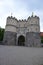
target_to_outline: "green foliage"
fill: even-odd
[[[41,39],[43,39],[43,36],[41,36]]]
[[[43,43],[43,40],[41,40],[41,43]]]
[[[43,36],[41,36],[41,43],[43,43]]]
[[[0,28],[0,41],[4,40],[3,39],[4,33],[4,29],[2,28]]]

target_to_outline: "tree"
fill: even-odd
[[[0,28],[0,41],[3,41],[4,31],[4,29],[2,28]]]
[[[43,43],[43,36],[41,36],[41,43]]]

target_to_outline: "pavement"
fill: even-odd
[[[28,47],[18,46],[8,46],[0,45],[0,65],[42,65],[43,63],[43,48]]]

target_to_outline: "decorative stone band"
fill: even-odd
[[[17,27],[16,25],[8,24],[5,26],[10,26],[18,28]]]
[[[29,24],[29,26],[39,26],[39,24]]]
[[[5,26],[10,26],[18,28],[28,28],[26,27],[17,27],[16,25],[8,24]]]

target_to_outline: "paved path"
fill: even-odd
[[[0,44],[0,65],[42,65],[43,63],[43,48],[36,48],[24,47],[12,46],[1,46]]]

